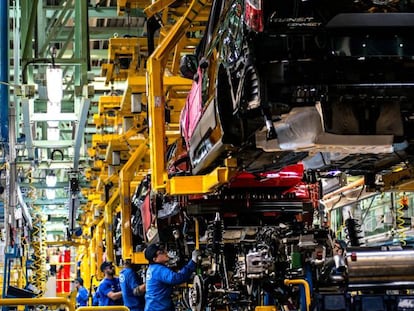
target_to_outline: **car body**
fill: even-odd
[[[303,164],[292,164],[281,169],[255,173],[240,171],[227,183],[212,193],[205,195],[188,195],[186,210],[188,215],[205,217],[207,219],[214,219],[217,212],[223,217],[224,223],[228,225],[232,224],[237,226],[262,224],[276,221],[289,222],[293,221],[298,217],[308,225],[312,224],[315,209],[318,205],[321,188],[319,181],[307,175]]]
[[[252,164],[255,170],[270,164],[284,166],[320,153],[330,156],[330,161],[343,160],[345,156],[362,154],[387,155],[407,149],[414,135],[413,126],[414,72],[410,69],[414,64],[414,41],[409,34],[414,28],[414,9],[411,1],[343,0],[339,1],[317,0],[274,1],[270,0],[214,0],[205,34],[194,56],[185,56],[182,73],[187,77],[193,76],[194,82],[181,116],[181,128],[194,174],[205,173],[226,157],[234,154],[240,160],[240,166],[248,170]],[[315,168],[317,161],[308,161],[310,167]],[[271,153],[274,157],[266,164],[270,156],[263,153]]]

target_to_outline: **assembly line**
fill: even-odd
[[[0,92],[6,95],[7,121],[0,118],[3,160],[0,170],[4,223],[0,245],[4,250],[1,306],[23,310],[64,310],[180,311],[224,310],[287,311],[414,311],[414,196],[413,191],[414,49],[414,2],[410,0],[190,0],[44,1],[14,0],[0,8],[7,11],[7,60],[0,60],[7,73],[1,76]],[[108,33],[112,21],[127,23],[115,33]]]

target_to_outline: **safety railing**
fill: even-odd
[[[124,306],[84,306],[76,309],[76,311],[93,311],[97,310],[102,311],[129,311],[129,308]]]
[[[311,299],[311,295],[310,286],[308,282],[306,280],[302,279],[285,279],[284,282],[284,284],[288,286],[291,285],[299,285],[303,286],[304,296],[302,295],[301,299],[303,299],[305,303],[305,307],[306,311],[310,311]]]
[[[47,305],[56,305],[54,306],[61,305],[65,305],[68,309],[66,310],[70,311],[74,311],[76,309],[75,308],[69,299],[56,297],[57,298],[10,298],[0,299],[0,306],[24,306]],[[114,309],[108,309],[111,310],[116,310]]]

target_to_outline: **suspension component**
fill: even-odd
[[[348,242],[350,246],[361,246],[361,244],[362,244],[360,240],[361,239],[360,232],[361,234],[361,229],[360,225],[356,219],[352,218],[348,218],[347,220],[346,218],[345,224]]]
[[[38,296],[42,296],[46,289],[46,283],[47,279],[46,270],[46,230],[45,225],[40,208],[35,208],[33,215],[33,226],[32,237],[33,257],[34,261],[32,266],[33,270],[33,274],[29,282],[34,285],[39,291]]]
[[[209,225],[208,232],[208,244],[211,251],[213,253],[216,255],[222,253],[224,244],[223,243],[224,224],[223,223],[220,217],[220,213],[216,213],[215,219],[211,225]]]

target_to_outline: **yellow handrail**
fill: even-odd
[[[310,309],[311,299],[310,287],[309,284],[306,280],[302,279],[285,279],[284,282],[285,285],[302,285],[304,286],[305,294],[305,299],[306,307],[307,311],[311,310]]]
[[[54,298],[55,297],[51,298],[10,298],[0,299],[0,306],[14,306],[41,305],[65,305],[68,307],[69,311],[73,311],[76,309],[75,308],[72,303],[67,299],[62,297],[58,297]]]
[[[76,309],[76,311],[88,311],[99,310],[118,311],[129,311],[129,308],[124,306],[84,306]]]

